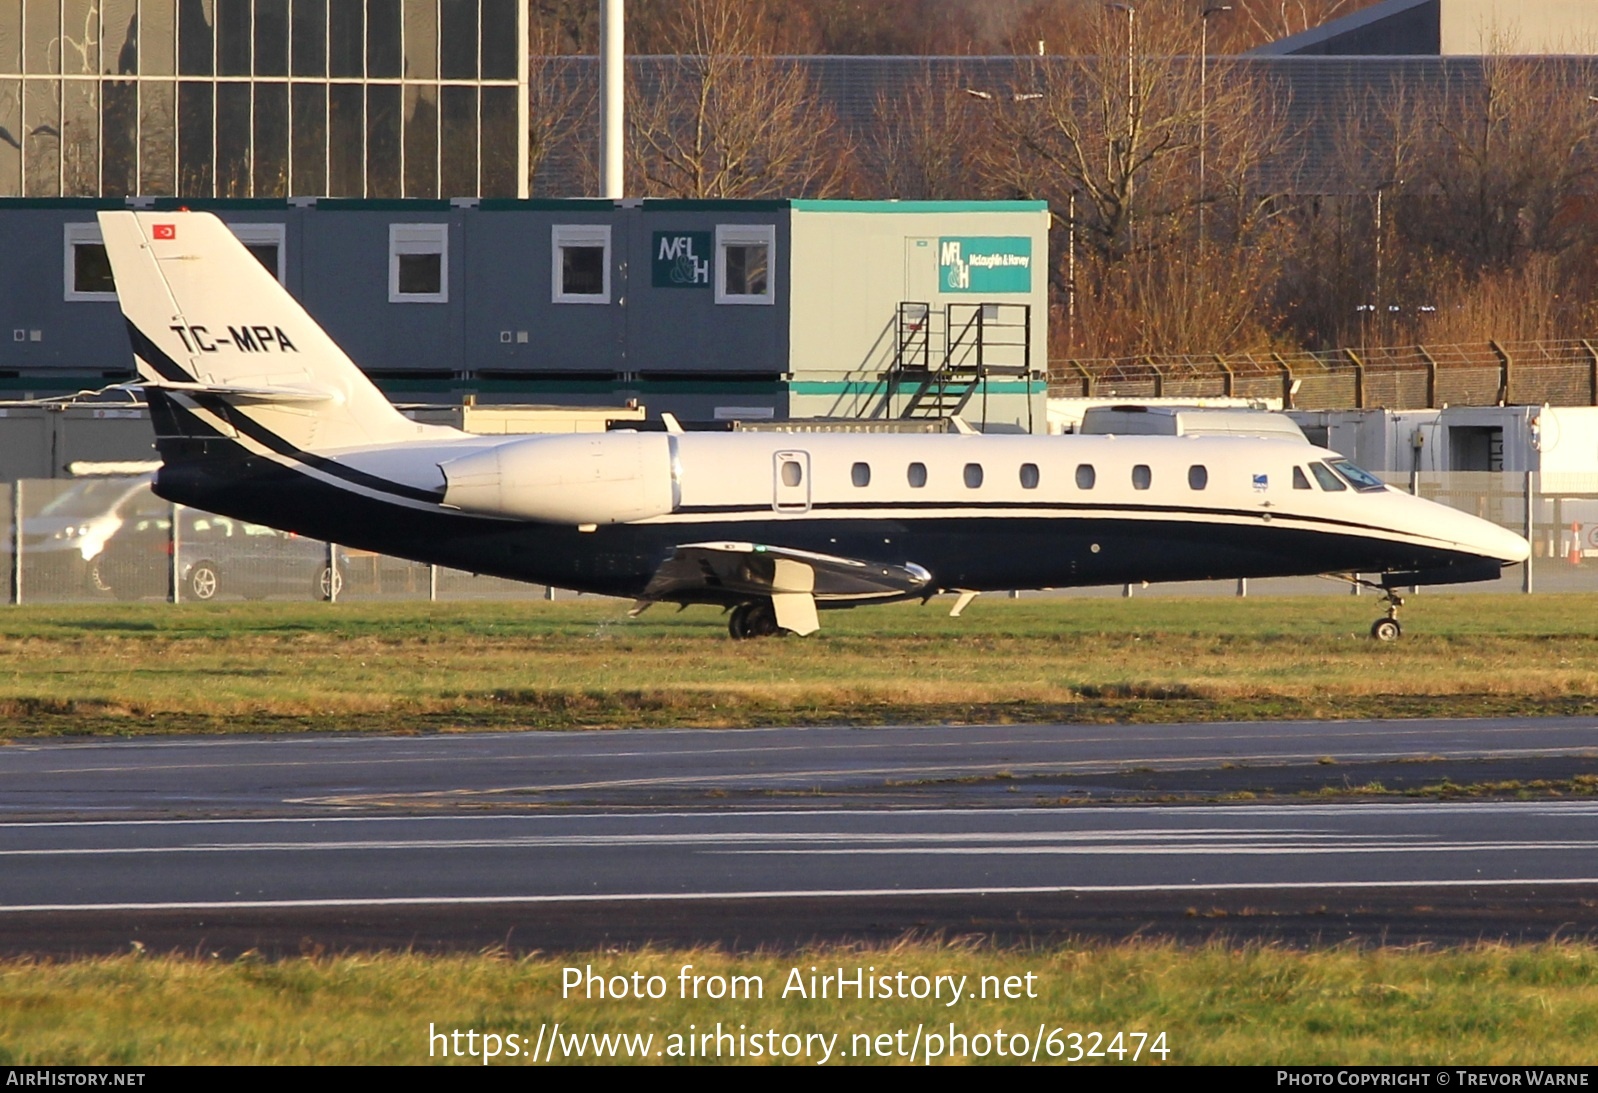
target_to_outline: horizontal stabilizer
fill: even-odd
[[[142,389],[152,389],[177,393],[214,395],[234,400],[252,402],[331,402],[342,401],[335,392],[315,388],[298,386],[264,387],[172,381],[132,383],[125,386]]]

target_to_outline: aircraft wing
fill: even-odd
[[[802,634],[817,630],[816,602],[849,603],[902,598],[931,592],[932,574],[914,563],[887,564],[748,542],[709,542],[678,545],[670,558],[659,567],[641,596],[635,614],[655,601],[733,603],[755,598],[770,598],[783,628]]]

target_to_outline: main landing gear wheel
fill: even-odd
[[[781,632],[777,622],[774,608],[768,599],[741,603],[733,608],[729,620],[729,633],[734,640],[742,640],[775,636]]]

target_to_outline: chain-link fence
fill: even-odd
[[[158,599],[177,603],[274,599],[403,600],[532,599],[553,594],[546,588],[359,551],[167,502],[151,492],[151,475],[70,480],[23,480],[3,488],[9,518],[5,544],[10,603]]]
[[[1494,342],[1476,345],[1415,346],[1317,352],[1259,353],[1201,356],[1179,355],[1097,359],[1055,359],[1050,362],[1050,395],[1057,397],[1181,398],[1222,396],[1282,400],[1284,408],[1333,409],[1379,407],[1405,409],[1516,404],[1581,406],[1598,405],[1598,349],[1589,339],[1551,342]]]
[[[482,576],[335,545],[165,502],[151,492],[149,475],[71,480],[24,480],[0,489],[9,518],[4,543],[9,603],[113,600],[161,600],[186,603],[276,599],[359,601],[412,600],[540,599],[556,593],[542,586]],[[1382,475],[1389,485],[1470,513],[1526,536],[1533,546],[1530,565],[1509,568],[1498,581],[1455,586],[1449,590],[1477,592],[1598,591],[1598,475],[1507,472],[1438,472]],[[1297,594],[1348,589],[1322,580],[1297,578],[1252,581],[1245,588],[1251,594]],[[1159,594],[1212,594],[1240,590],[1234,581],[1154,586]],[[1088,594],[1130,593],[1131,589],[1110,589]]]

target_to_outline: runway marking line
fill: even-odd
[[[378,907],[473,906],[556,903],[749,901],[803,898],[867,898],[1045,894],[1096,894],[1100,893],[1319,890],[1323,891],[1432,888],[1504,887],[1598,885],[1598,878],[1525,878],[1489,881],[1477,880],[1325,883],[1308,882],[1229,884],[1050,886],[834,890],[777,890],[713,893],[643,893],[476,897],[393,897],[356,899],[270,900],[149,903],[0,905],[0,914],[132,911],[208,911]]]

